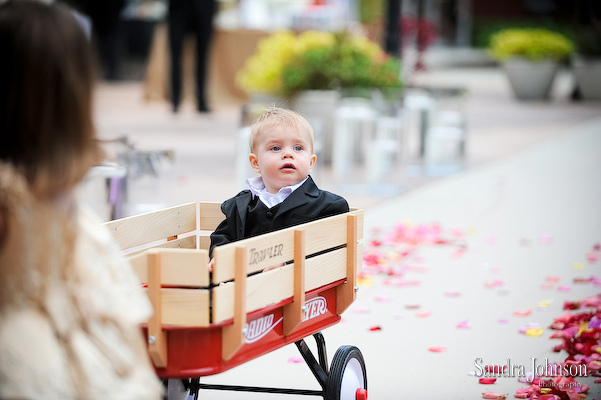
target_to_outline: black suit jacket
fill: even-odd
[[[348,212],[349,208],[347,201],[342,197],[327,191],[320,190],[309,175],[305,183],[295,190],[280,205],[273,218],[270,228],[263,233],[269,232],[308,222],[322,218]],[[250,190],[244,190],[234,197],[227,200],[221,205],[221,209],[226,217],[211,235],[211,243],[210,250],[211,258],[214,247],[243,239],[246,225],[248,207],[252,197]]]

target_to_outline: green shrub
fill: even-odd
[[[553,59],[559,61],[567,59],[573,53],[574,47],[572,41],[562,34],[545,29],[538,28],[506,29],[498,32],[492,36],[488,49],[493,58],[500,61],[516,56],[523,57],[532,61],[537,61],[545,59]]]
[[[373,88],[398,88],[402,86],[399,60],[389,56],[375,43],[361,36],[352,35],[346,32],[337,33],[309,31],[296,35],[288,31],[275,33],[260,42],[257,51],[246,63],[237,76],[237,82],[245,91],[291,95],[302,90],[321,90],[368,87]]]

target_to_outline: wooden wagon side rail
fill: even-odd
[[[223,219],[219,203],[191,203],[185,205],[106,223],[124,250],[129,250],[128,257],[141,282],[147,285],[147,293],[155,311],[148,323],[149,353],[157,368],[168,366],[168,328],[201,328],[221,330],[221,356],[225,363],[233,357],[245,343],[245,331],[248,315],[282,303],[283,337],[293,334],[305,319],[305,294],[326,286],[336,285],[336,314],[340,315],[354,301],[357,269],[362,256],[363,210],[353,209],[347,213],[315,221],[221,246],[214,250],[215,262],[211,277],[207,268],[209,235]],[[278,265],[283,267],[263,272],[264,268]],[[185,247],[173,243],[186,243]]]
[[[232,324],[223,329],[222,358],[227,361],[243,346],[247,313],[252,312],[291,298],[292,302],[284,306],[283,336],[289,336],[305,318],[305,293],[334,282],[341,281],[337,289],[337,313],[341,314],[355,300],[357,265],[361,255],[359,228],[363,213],[360,209],[349,213],[327,218],[247,239],[219,247],[214,250],[215,262],[212,281],[220,284],[213,288],[212,323],[222,323],[232,319]],[[251,276],[247,275],[267,267],[291,261],[293,262],[282,267]],[[218,281],[227,279],[226,283]]]

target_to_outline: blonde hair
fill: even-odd
[[[251,152],[254,152],[258,135],[262,131],[271,129],[278,126],[284,126],[294,128],[299,132],[303,130],[309,133],[311,148],[311,152],[313,152],[314,131],[308,121],[299,113],[291,110],[272,106],[270,106],[253,122],[249,139],[249,144]]]

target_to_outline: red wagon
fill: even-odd
[[[148,349],[158,377],[187,379],[196,398],[200,389],[231,390],[320,396],[325,399],[367,399],[367,380],[364,359],[359,349],[351,345],[338,348],[329,366],[322,330],[340,321],[340,316],[355,299],[357,266],[362,257],[363,210],[353,209],[347,213],[269,233],[215,248],[213,273],[207,270],[209,235],[223,218],[219,203],[191,203],[154,212],[113,221],[106,224],[122,247],[147,291],[155,312],[143,329],[148,340]],[[200,377],[225,371],[290,343],[295,343],[320,385],[322,390],[311,390],[203,384]],[[316,358],[303,339],[312,335],[316,341],[318,353]],[[265,268],[275,265],[285,266],[264,272]]]

